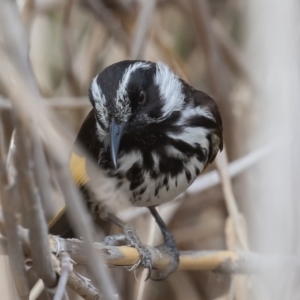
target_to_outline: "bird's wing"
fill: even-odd
[[[208,126],[211,130],[211,133],[209,137],[210,141],[210,147],[208,160],[209,164],[213,162],[218,152],[218,151],[222,151],[223,147],[223,128],[221,116],[217,105],[215,101],[209,96],[203,92],[195,90],[193,97],[196,105],[199,105],[211,114],[211,115],[215,122],[209,122]]]

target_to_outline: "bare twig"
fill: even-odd
[[[144,55],[143,55],[146,44],[146,40],[147,38],[150,25],[153,19],[153,14],[155,9],[156,1],[156,0],[143,1],[135,28],[135,34],[132,47],[130,51],[130,56],[129,54],[130,59],[142,59]]]
[[[25,272],[24,263],[24,257],[18,233],[18,226],[17,226],[15,198],[16,194],[15,185],[10,182],[8,173],[6,169],[6,165],[4,161],[4,153],[0,153],[0,195],[3,212],[5,223],[5,228],[7,240],[7,245],[10,262],[13,275],[18,293],[21,299],[28,299],[29,293],[29,289],[27,277]],[[0,132],[3,132],[2,127],[2,123],[0,119]],[[4,142],[2,134],[0,136],[0,143]]]
[[[62,300],[66,291],[66,287],[70,270],[71,266],[71,263],[69,254],[65,252],[63,252],[59,254],[59,257],[61,261],[61,271],[60,276],[57,287],[56,288],[56,292],[53,300]]]
[[[243,56],[242,52],[238,47],[232,37],[226,33],[221,25],[217,19],[213,19],[211,26],[212,33],[217,41],[216,42],[219,46],[221,51],[224,56],[224,62],[226,62],[229,67],[236,75],[241,76],[249,82],[253,84],[253,79],[250,73],[250,68],[247,62],[245,57]],[[192,8],[189,6],[188,1],[182,0],[176,0],[177,4],[179,5],[180,9],[184,10],[186,14],[190,15],[192,12]]]
[[[16,214],[15,191],[15,182],[11,178],[9,172],[9,168],[8,164],[4,162],[6,157],[4,151],[5,151],[4,146],[1,152],[0,150],[0,195],[2,208],[4,213],[5,226],[4,228],[3,224],[1,230],[6,232],[8,252],[10,260],[12,271],[14,277],[17,290],[19,295],[21,299],[27,299],[29,294],[29,290],[27,278],[24,267],[24,257],[21,246],[20,240],[18,234],[17,222],[15,212]],[[0,122],[0,144],[4,145],[3,124],[1,119]]]
[[[5,223],[6,234],[7,240],[8,253],[10,260],[12,271],[14,277],[17,290],[21,299],[28,299],[29,294],[29,290],[28,281],[24,266],[24,257],[20,241],[18,234],[18,230],[17,223],[13,201],[15,196],[15,192],[14,187],[5,187],[0,185],[1,194],[1,201]]]
[[[88,280],[83,278],[73,271],[69,269],[68,286],[80,295],[83,299],[92,300],[103,299],[100,293]],[[24,229],[23,227],[19,226],[18,231],[19,238],[22,242],[23,250],[25,254],[29,257],[31,256],[31,252],[27,250],[30,248],[29,243],[28,230]],[[56,272],[60,275],[62,271],[61,268],[61,264],[59,260],[55,255],[51,255],[52,266],[53,265]],[[41,286],[38,282],[33,290],[32,290],[30,294],[30,300],[35,299],[36,295],[44,288],[43,282]],[[1,234],[5,236],[6,232],[4,226],[4,222],[2,214],[0,209],[0,230]]]
[[[28,122],[33,125],[30,130],[38,130],[43,138],[49,152],[49,154],[56,166],[62,191],[67,204],[71,224],[75,229],[79,236],[82,236],[85,241],[85,245],[89,260],[89,266],[96,283],[103,293],[106,298],[112,297],[116,289],[108,273],[104,271],[101,257],[96,255],[92,246],[92,233],[93,224],[85,206],[79,197],[77,192],[70,178],[68,166],[69,153],[65,147],[69,137],[68,135],[62,137],[60,129],[64,126],[59,127],[60,122],[56,124],[52,122],[56,118],[50,119],[50,113],[41,104],[39,100],[38,92],[35,85],[27,83],[21,74],[26,74],[32,78],[32,73],[28,71],[29,66],[23,62],[24,52],[21,57],[17,52],[13,65],[11,59],[7,59],[7,52],[0,48],[0,62],[1,64],[0,81],[5,88],[5,90],[17,109],[22,125],[28,127]],[[11,35],[14,36],[12,30],[18,30],[19,25],[17,26],[5,27],[5,36],[4,43],[9,41],[16,48],[22,48],[18,40],[7,37]],[[35,210],[36,216],[41,221],[43,226],[46,225],[42,219],[40,203],[39,206],[27,208]],[[31,198],[38,197],[37,189],[33,188],[31,192]],[[36,228],[37,223],[31,223],[32,228],[44,233],[44,228]],[[52,275],[48,283],[44,282],[48,286],[54,286]],[[18,15],[15,13],[14,24],[19,24]],[[43,240],[41,240],[41,248],[45,250]],[[39,245],[32,245],[35,250],[39,249]],[[31,200],[38,204],[38,198]],[[31,243],[37,241],[32,237]],[[43,261],[40,266],[45,265],[45,261]],[[10,10],[16,9],[9,6]],[[31,78],[31,83],[36,80]],[[31,183],[30,178],[25,178]],[[23,35],[18,31],[17,35]],[[39,110],[39,114],[34,113]],[[41,238],[46,238],[42,234]],[[14,84],[17,84],[17,89]],[[47,274],[41,274],[46,276]],[[34,187],[33,185],[28,186]],[[78,220],[79,215],[81,216]]]
[[[226,149],[223,149],[223,151],[217,155],[216,161],[217,167],[221,178],[223,193],[224,193],[225,201],[229,215],[234,225],[234,228],[242,249],[248,250],[249,248],[246,236],[242,229],[241,222],[241,218],[236,202],[232,187],[232,185],[228,169],[228,164],[226,152]]]
[[[19,151],[18,154],[18,161],[20,165],[19,170],[19,176],[22,176],[22,181],[26,188],[27,194],[25,198],[24,208],[27,219],[30,232],[29,233],[34,268],[39,276],[44,282],[47,287],[52,288],[56,285],[56,278],[55,273],[52,267],[51,259],[47,239],[47,234],[48,232],[44,214],[41,203],[39,191],[35,183],[34,176],[33,161],[30,153],[31,151],[28,139],[26,139],[26,131],[21,128],[21,126],[17,126],[17,147]]]
[[[30,300],[34,300],[38,299],[38,298],[41,294],[44,291],[45,287],[42,280],[40,278],[35,284],[33,287],[30,292],[29,299]]]
[[[25,0],[24,3],[23,9],[21,13],[22,22],[28,36],[29,37],[30,32],[32,24],[34,20],[35,8],[35,0]]]
[[[207,270],[230,274],[235,273],[261,272],[273,269],[279,270],[284,265],[292,265],[299,269],[300,263],[298,257],[289,257],[265,256],[250,252],[232,251],[181,251],[179,269],[184,270]],[[135,248],[124,246],[120,247],[108,246],[102,243],[94,243],[94,248],[99,252],[103,254],[110,265],[119,266],[133,266],[139,261],[140,257],[138,252]],[[84,243],[76,239],[65,239],[50,235],[49,238],[50,247],[53,253],[57,253],[63,251],[67,252],[73,260],[79,264],[87,264],[87,258],[83,251]],[[151,246],[147,246],[152,255],[153,267],[159,269],[163,269],[168,265],[169,259],[168,255]]]
[[[58,98],[60,97],[57,97],[53,98],[41,98],[42,101],[45,106],[52,108],[72,109],[85,108],[90,107],[91,105],[88,99],[88,97],[64,97]],[[12,104],[10,101],[0,97],[0,109],[5,110],[11,110],[12,108]]]
[[[214,33],[213,35],[212,25],[208,2],[207,0],[191,0],[192,6],[192,14],[194,18],[196,27],[198,32],[197,32],[196,36],[199,40],[204,53],[205,59],[207,63],[208,85],[212,94],[215,98],[219,106],[222,116],[223,121],[226,122],[226,131],[224,131],[224,139],[229,146],[234,145],[234,140],[235,136],[227,133],[233,133],[233,121],[235,120],[232,109],[229,109],[229,86],[227,81],[226,70],[220,51],[218,43],[216,41]]]
[[[61,190],[64,196],[67,206],[67,213],[71,223],[78,234],[83,237],[85,241],[84,246],[86,252],[89,258],[90,262],[89,266],[96,281],[98,286],[107,298],[112,297],[116,290],[111,279],[109,278],[108,273],[104,270],[103,265],[103,260],[101,256],[96,254],[92,246],[94,233],[92,229],[93,227],[92,221],[84,204],[79,195],[76,191],[66,168],[58,160],[57,167],[58,181],[60,185]],[[78,222],[78,218],[79,214],[81,222]]]
[[[100,293],[91,283],[88,279],[86,279],[78,274],[71,270],[69,270],[68,278],[67,282],[68,286],[81,296],[83,299],[90,300],[98,300],[103,299],[102,295]],[[62,273],[61,265],[59,260],[56,256],[52,255],[52,261],[56,271],[60,276]],[[111,298],[113,297],[109,298],[107,299],[113,299]]]
[[[53,203],[51,187],[50,182],[50,174],[41,140],[33,130],[32,132],[32,140],[34,167],[35,179],[40,192],[40,196],[46,219],[48,219],[55,214],[55,209]]]
[[[209,85],[210,83],[211,90],[218,98],[221,102],[226,96],[224,82],[222,75],[220,71],[220,67],[222,62],[219,54],[219,50],[214,36],[212,31],[210,14],[208,4],[206,0],[191,0],[192,4],[192,12],[194,17],[197,28],[200,32],[196,35],[201,41],[201,45],[203,48],[205,56],[207,61],[208,67]]]
[[[76,75],[73,70],[73,56],[71,42],[72,33],[71,28],[71,16],[73,4],[73,0],[67,0],[65,6],[63,17],[63,35],[62,39],[64,59],[65,66],[66,76],[71,92],[72,96],[79,96],[80,94],[80,85],[77,79]]]
[[[253,79],[251,75],[250,68],[247,62],[245,57],[243,56],[241,51],[230,37],[226,33],[219,22],[216,19],[212,24],[212,29],[217,41],[224,56],[224,60],[226,61],[228,65],[237,75],[241,75],[245,79],[254,86]]]
[[[114,37],[126,47],[126,49],[129,49],[130,45],[130,38],[120,25],[119,21],[103,3],[102,1],[90,0],[85,0],[85,2],[89,5],[91,10],[105,25]]]

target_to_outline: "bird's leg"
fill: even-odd
[[[151,277],[152,280],[159,281],[165,279],[173,272],[177,269],[179,262],[179,252],[178,250],[173,236],[168,229],[166,225],[160,216],[155,208],[156,207],[149,207],[149,209],[151,213],[155,219],[160,229],[164,239],[164,244],[158,246],[157,248],[162,250],[168,253],[170,257],[170,262],[169,264],[163,272],[160,272],[158,277],[157,278],[153,278]]]
[[[136,248],[140,255],[141,262],[143,266],[149,270],[148,276],[147,276],[146,280],[150,278],[152,269],[152,263],[151,254],[149,250],[143,245],[138,237],[134,228],[123,221],[113,214],[108,212],[106,216],[105,215],[105,219],[122,228],[125,234],[121,234],[113,236],[109,236],[105,238],[105,243],[111,245],[115,240],[115,242],[119,242],[121,241],[128,245],[133,247]]]

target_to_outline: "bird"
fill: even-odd
[[[139,60],[123,60],[107,67],[93,79],[89,89],[89,98],[92,108],[80,128],[76,141],[90,157],[102,174],[110,183],[111,189],[115,191],[117,196],[101,200],[101,183],[98,179],[97,173],[93,175],[85,160],[84,153],[74,151],[71,156],[70,163],[72,175],[84,196],[92,215],[99,215],[103,208],[106,208],[105,218],[123,228],[124,232],[121,237],[108,236],[104,241],[111,244],[116,240],[124,240],[124,243],[134,247],[139,251],[142,265],[150,270],[147,278],[155,280],[163,280],[177,269],[179,262],[179,252],[173,236],[158,213],[155,207],[172,200],[185,191],[209,164],[213,162],[218,152],[223,150],[223,129],[221,116],[216,102],[207,94],[194,88],[176,74],[164,63]],[[140,241],[133,227],[120,220],[113,212],[115,207],[128,206],[147,207],[157,222],[165,242],[158,248],[170,254],[170,264],[155,278],[151,276],[152,264],[150,252]],[[92,181],[99,192],[96,196],[89,191],[86,185]],[[61,214],[50,227],[54,228]]]

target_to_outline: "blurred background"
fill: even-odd
[[[8,66],[8,62],[15,66],[28,86],[34,84],[46,105],[63,124],[76,134],[91,107],[88,98],[88,89],[93,77],[110,64],[126,59],[140,59],[165,62],[181,77],[197,89],[204,91],[216,99],[222,115],[226,149],[185,194],[173,204],[163,206],[160,211],[174,236],[180,250],[225,250],[258,252],[265,255],[297,258],[299,254],[299,147],[298,143],[299,129],[299,5],[298,1],[244,0],[20,0],[2,0],[0,4],[0,47],[0,109],[3,158],[7,156],[11,135],[16,122],[15,111],[20,116],[26,109],[26,103],[10,101],[14,96],[12,88],[15,79]],[[111,270],[121,299],[235,300],[300,299],[298,264],[291,263],[274,272],[259,274],[228,274],[212,271],[178,271],[164,282],[143,281],[142,269],[131,273],[118,267]],[[157,245],[160,241],[160,233],[145,211],[134,208],[120,212],[120,216],[138,228],[138,234],[145,243]],[[6,295],[4,299],[18,299],[11,272],[7,253],[3,245],[0,274],[0,289]],[[54,188],[51,194],[52,203],[43,208],[48,222],[64,203],[63,195]],[[32,115],[43,115],[38,106],[31,105]],[[68,289],[69,299],[81,299],[77,294]],[[56,178],[49,168],[52,185],[56,186]],[[30,289],[37,280],[30,278]],[[44,294],[33,299],[47,299]]]

